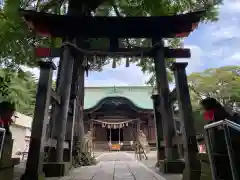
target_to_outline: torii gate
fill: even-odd
[[[65,72],[65,77],[60,80],[61,86],[65,86],[66,91],[57,92],[61,98],[60,107],[60,115],[58,121],[60,133],[57,136],[57,158],[55,163],[48,164],[48,168],[64,169],[66,163],[62,162],[64,141],[66,130],[67,117],[69,108],[70,94],[69,90],[72,82],[73,65],[78,57],[85,54],[94,56],[129,57],[137,56],[154,58],[156,77],[157,91],[161,98],[160,105],[163,131],[163,135],[165,142],[165,159],[162,161],[165,172],[173,170],[182,164],[174,154],[173,139],[175,134],[173,117],[169,100],[170,96],[168,84],[165,58],[186,58],[190,57],[190,49],[173,49],[164,47],[163,38],[182,38],[188,36],[191,31],[196,27],[204,11],[177,15],[173,16],[149,17],[100,17],[82,16],[83,12],[79,14],[79,9],[73,9],[75,1],[71,1],[69,5],[69,12],[67,16],[25,10],[21,10],[21,12],[30,27],[40,35],[54,37],[63,37],[61,62]],[[46,130],[47,114],[49,103],[51,87],[52,71],[55,68],[52,62],[41,62],[41,71],[38,88],[35,112],[32,128],[32,134],[28,159],[25,173],[22,177],[22,180],[29,179],[33,180],[38,179],[43,173],[42,169],[43,163],[42,152],[43,154],[43,138]],[[186,114],[191,111],[191,107],[185,70],[186,64],[176,63],[173,65],[177,86],[177,93],[184,124],[185,126],[184,138],[185,158],[185,174],[188,179],[196,179],[195,173],[199,168],[199,163],[196,158],[196,150],[197,146],[193,124],[192,117]],[[118,38],[148,38],[152,40],[152,47],[131,49],[123,48],[119,48]],[[102,50],[98,49],[85,48],[81,40],[76,43],[77,38],[81,39],[96,38],[108,38],[110,42],[110,48]],[[54,57],[59,56],[59,49],[36,49],[36,55],[40,57]],[[59,172],[60,177],[65,172]],[[93,7],[95,8],[101,4],[99,3]]]

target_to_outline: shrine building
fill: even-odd
[[[94,144],[96,149],[102,148],[107,148],[107,145],[109,142],[114,143],[121,143],[123,147],[127,147],[136,140],[137,129],[141,130],[141,132],[145,134],[147,140],[150,146],[156,146],[156,139],[154,122],[153,103],[151,97],[153,93],[153,88],[150,86],[125,86],[117,87],[85,87],[84,112],[84,121],[85,131],[92,129],[93,139]]]

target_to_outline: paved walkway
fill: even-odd
[[[72,171],[69,176],[59,179],[62,180],[165,180],[165,178],[164,178],[147,167],[141,163],[135,160],[133,155],[123,152],[110,152],[112,153],[107,153],[99,156],[97,159],[99,162],[96,166],[92,166],[84,167],[77,168]]]

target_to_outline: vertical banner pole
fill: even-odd
[[[111,126],[110,128],[110,144],[111,142]]]
[[[120,124],[119,126],[119,145],[120,143]]]

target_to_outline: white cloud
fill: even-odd
[[[231,11],[229,12],[233,13],[240,12],[240,1],[238,0],[225,0],[224,4],[222,8],[222,11],[224,12],[228,11],[227,12]]]
[[[89,76],[86,81],[86,85],[93,86],[99,85],[97,86],[106,85],[117,85],[115,86],[124,85],[130,85],[128,86],[135,85],[145,85],[145,83],[149,77],[149,76],[142,73],[141,69],[134,64],[130,64],[130,67],[125,67],[125,64],[120,65],[113,69],[111,63],[103,68],[103,71],[99,72],[91,72],[90,71]]]
[[[88,87],[104,86],[128,86],[128,84],[124,82],[109,78],[108,80],[88,80],[88,78],[86,78],[85,82],[85,86]]]
[[[232,55],[232,56],[225,60],[226,61],[230,61],[232,65],[233,64],[240,64],[240,52],[237,52]]]
[[[186,45],[185,48],[189,48],[191,51],[191,58],[185,59],[186,58],[182,59],[178,59],[175,61],[180,62],[188,62],[188,66],[187,66],[186,70],[188,74],[194,72],[199,71],[203,66],[204,65],[202,61],[201,60],[202,50],[199,46],[193,45]]]
[[[240,37],[239,30],[237,26],[223,27],[216,26],[215,29],[216,30],[212,32],[212,34],[213,38],[217,38],[219,40],[229,38]]]

